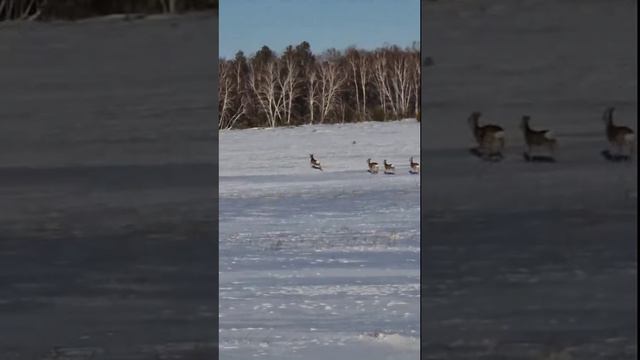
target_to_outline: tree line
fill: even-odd
[[[187,11],[214,9],[218,9],[218,0],[0,0],[0,21],[17,20],[38,20],[61,19],[71,20],[113,14],[141,14],[164,13],[177,13]]]
[[[410,47],[386,46],[371,50],[363,50],[352,47],[342,51],[330,49],[318,55],[312,53],[309,42],[303,42],[295,46],[288,46],[280,55],[265,46],[248,58],[241,50],[231,59],[219,58],[219,129],[289,126],[307,124],[366,121],[382,121],[414,117],[418,118],[420,101],[420,57],[419,44],[415,43]]]

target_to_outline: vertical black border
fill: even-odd
[[[215,345],[215,359],[219,359],[219,315],[220,279],[219,256],[219,245],[220,241],[219,230],[219,141],[219,129],[218,125],[219,121],[218,106],[219,70],[219,61],[220,9],[220,4],[214,9],[216,21],[214,41],[213,46],[215,57],[212,62],[215,67],[213,74],[213,103],[215,104],[213,113],[214,117],[213,121],[214,129],[215,148],[214,168],[213,170],[215,178],[214,184],[215,192],[214,197],[215,199],[214,212],[213,216],[215,225],[214,230],[215,237],[213,241],[215,246],[213,246],[213,265],[215,269],[215,313],[214,328],[215,332],[213,342]]]
[[[421,166],[420,177],[420,197],[419,208],[420,237],[419,251],[420,261],[420,275],[419,298],[420,303],[419,307],[420,335],[420,359],[424,358],[423,347],[422,345],[425,338],[422,325],[424,321],[423,302],[424,276],[423,272],[425,259],[423,255],[424,253],[422,248],[423,236],[425,232],[423,228],[423,208],[424,204],[423,199],[423,189],[425,184],[424,166]],[[424,46],[423,39],[424,26],[423,17],[425,8],[424,4],[425,0],[420,0],[420,70],[421,81],[419,93],[420,101],[419,107],[420,133],[420,137],[419,141],[420,147],[420,162],[423,163],[422,141],[424,110],[423,106],[424,102],[423,95],[423,91],[425,80],[423,65],[423,50]]]

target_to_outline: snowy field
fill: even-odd
[[[599,152],[607,147],[601,116],[606,106],[617,106],[617,122],[637,129],[637,2],[624,0],[603,1],[489,0],[447,0],[425,3],[423,35],[424,56],[432,56],[435,65],[423,69],[422,167],[424,180],[422,217],[423,235],[423,349],[426,359],[519,359],[544,360],[637,359],[637,161],[615,164],[604,161]],[[487,164],[468,154],[473,142],[466,120],[475,109],[484,113],[483,121],[500,124],[506,129],[507,150],[504,162]],[[557,134],[558,142],[558,163],[525,163],[522,156],[523,138],[518,124],[522,115],[531,115],[533,128],[550,128]]]
[[[427,186],[423,187],[423,295],[422,302],[424,359],[624,360],[637,358],[637,162],[611,165],[598,155],[605,146],[600,115],[606,105],[618,106],[620,122],[637,129],[637,1],[450,0],[425,3],[423,44],[436,65],[425,69],[421,161]],[[169,19],[2,24],[0,34],[0,86],[4,101],[0,111],[0,354],[2,360],[45,359],[83,358],[98,360],[215,359],[215,283],[218,276],[211,263],[216,232],[216,138],[213,90],[217,19],[198,15]],[[372,139],[330,126],[222,133],[221,149],[237,159],[236,164],[221,158],[220,233],[236,234],[221,243],[221,358],[388,359],[416,358],[418,263],[418,180],[404,172],[409,155],[417,155],[416,122],[350,125],[344,128],[374,126],[375,153],[363,150]],[[508,132],[508,153],[504,163],[486,164],[468,155],[471,140],[465,120],[472,110],[483,110],[487,120],[501,123]],[[523,163],[517,121],[524,112],[532,116],[534,125],[553,128],[560,141],[558,164]],[[363,171],[368,156],[380,161],[386,157],[400,167],[396,177],[372,176]],[[309,170],[308,153],[313,151],[327,168],[324,173]],[[329,132],[339,145],[324,147],[312,130]],[[307,136],[308,142],[286,136],[287,131]],[[259,146],[272,146],[276,151],[252,152]],[[240,213],[252,222],[230,219]]]
[[[409,156],[419,157],[419,123],[414,120],[404,120],[400,122],[305,126],[294,128],[234,130],[220,133],[220,357],[225,360],[257,358],[270,359],[419,359],[419,283],[420,193],[419,176],[409,174]],[[385,159],[396,165],[396,175],[368,174],[366,161],[369,157],[380,163]],[[313,170],[309,164],[310,152],[322,162],[324,171]]]
[[[217,220],[216,167],[217,152],[215,84],[217,18],[204,12],[181,16],[128,21],[109,18],[91,19],[74,22],[0,23],[0,92],[3,98],[0,119],[0,360],[127,360],[174,359],[215,360],[217,272],[213,264],[216,251]]]

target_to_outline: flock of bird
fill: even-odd
[[[483,115],[479,112],[473,112],[468,120],[476,142],[478,146],[471,151],[484,159],[493,160],[502,159],[505,146],[505,131],[501,126],[493,124],[479,125],[479,119]],[[605,111],[602,118],[605,124],[605,133],[611,149],[601,152],[608,160],[617,161],[630,160],[634,151],[635,135],[633,130],[626,126],[615,125],[613,119],[614,107],[608,107]],[[524,156],[526,161],[541,160],[555,161],[555,153],[558,141],[549,129],[534,130],[530,125],[531,116],[523,115],[520,126],[524,136],[525,144]],[[539,151],[537,155],[533,153],[534,149]],[[540,155],[540,150],[544,150],[544,154]],[[616,148],[615,152],[610,150]]]
[[[420,164],[417,162],[415,162],[413,157],[410,157],[409,162],[409,174],[419,174],[420,170]],[[367,161],[368,169],[367,171],[372,174],[379,174],[379,164],[370,158]],[[383,163],[384,168],[383,173],[389,175],[395,174],[395,166],[389,162],[385,159]],[[315,158],[313,154],[310,154],[310,164],[312,168],[322,171],[323,170],[320,161]]]

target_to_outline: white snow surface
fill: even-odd
[[[220,132],[220,359],[327,359],[419,359],[419,285],[420,191],[419,176],[409,174],[409,157],[419,160],[419,122],[408,119],[403,121],[307,126],[288,128],[236,130]],[[396,175],[372,174],[367,173],[367,157],[382,164],[384,158],[396,166]],[[313,170],[308,162],[311,152],[322,163],[324,171]]]

